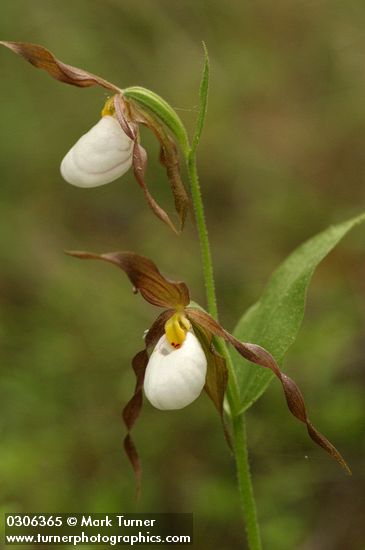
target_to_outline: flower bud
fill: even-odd
[[[100,121],[79,139],[66,155],[61,164],[61,174],[66,181],[78,187],[94,187],[106,184],[120,177],[131,167],[133,158],[133,142],[125,133],[116,119],[112,116],[103,116]]]
[[[149,360],[146,371],[144,385],[144,390],[147,398],[157,409],[166,410],[181,409],[194,401],[200,394],[205,384],[207,361],[203,350],[196,336],[189,331],[180,349],[174,349],[168,341],[165,334],[159,340]]]

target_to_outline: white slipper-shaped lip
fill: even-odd
[[[116,119],[112,116],[105,116],[85,134],[79,139],[66,155],[62,161],[60,170],[63,177],[68,183],[80,187],[97,187],[111,182],[120,177],[130,169],[133,159],[133,141],[125,133]]]
[[[144,390],[147,398],[154,407],[163,410],[171,410],[184,408],[198,398],[205,384],[207,361],[203,350],[197,338],[192,332],[188,332],[184,342],[179,349],[174,349],[168,341],[165,334],[159,340],[149,360],[146,370],[144,384]]]

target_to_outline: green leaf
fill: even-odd
[[[245,313],[236,326],[234,334],[239,340],[246,342],[253,342],[267,348],[280,364],[289,348],[294,342],[297,336],[304,314],[307,289],[315,269],[322,260],[353,227],[365,221],[365,213],[340,224],[330,227],[306,242],[292,253],[273,274],[260,300]],[[265,392],[274,374],[248,362],[234,353],[233,357],[241,394],[241,406],[243,411],[248,408]]]
[[[204,55],[205,55],[201,81],[200,85],[199,100],[199,111],[197,120],[196,127],[193,139],[191,152],[191,156],[194,156],[200,141],[200,139],[204,125],[207,111],[207,105],[209,86],[209,79],[210,69],[208,52],[205,44],[203,41]]]
[[[131,99],[150,110],[155,115],[169,128],[176,138],[180,146],[185,157],[189,156],[190,146],[186,130],[180,118],[173,108],[162,98],[157,94],[143,87],[136,86],[134,87],[130,87],[123,90],[123,96],[127,99]]]

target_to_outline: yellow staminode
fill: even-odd
[[[113,116],[115,112],[114,101],[114,96],[107,100],[101,112],[101,116],[103,117],[108,116]]]
[[[176,312],[165,324],[165,332],[167,339],[172,347],[176,349],[180,348],[184,342],[187,334],[191,327],[189,320],[182,313]]]

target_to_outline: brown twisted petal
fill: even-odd
[[[143,192],[149,206],[156,216],[168,226],[172,229],[173,232],[179,235],[179,230],[175,226],[166,212],[155,200],[149,192],[145,179],[145,175],[147,163],[147,154],[144,148],[136,141],[135,141],[133,153],[133,163],[134,175]]]
[[[121,94],[117,94],[113,96],[113,104],[116,117],[123,130],[131,140],[136,140],[138,136],[138,125],[130,120],[130,116],[128,114],[127,106]]]
[[[224,414],[224,399],[228,381],[228,372],[225,359],[214,349],[211,334],[200,326],[193,322],[194,333],[198,339],[203,349],[207,359],[207,367],[206,382],[204,388],[207,394],[212,401],[220,416],[226,440],[231,450],[233,448],[230,435]]]
[[[143,402],[143,386],[146,368],[149,360],[148,352],[148,348],[155,345],[164,332],[164,327],[165,323],[173,314],[175,310],[166,310],[158,317],[149,330],[145,338],[146,347],[135,355],[132,361],[132,366],[136,376],[136,383],[133,396],[123,409],[123,419],[127,429],[127,434],[124,440],[124,448],[135,474],[136,484],[136,494],[138,499],[141,489],[141,477],[142,473],[141,464],[137,450],[130,433],[132,428],[136,421],[140,413]]]
[[[164,209],[162,209],[152,196],[145,181],[145,176],[147,165],[147,153],[143,147],[138,143],[138,126],[135,122],[141,122],[133,115],[127,114],[128,109],[126,103],[121,95],[119,94],[114,97],[114,105],[116,117],[125,133],[134,141],[133,156],[133,167],[134,175],[145,196],[147,203],[156,216],[173,230],[177,235],[179,232]],[[129,118],[131,115],[133,122]]]
[[[136,383],[133,396],[132,397],[123,410],[123,419],[127,429],[127,434],[124,440],[124,447],[125,451],[134,471],[136,483],[136,496],[139,497],[141,489],[141,480],[142,472],[140,460],[136,447],[130,433],[132,427],[139,415],[142,407],[143,397],[143,386],[146,368],[148,363],[148,354],[146,348],[136,354],[132,360],[132,365],[136,378]]]
[[[0,41],[0,44],[10,49],[15,53],[21,56],[34,66],[44,70],[52,77],[62,82],[79,87],[88,87],[98,85],[104,88],[114,91],[120,91],[118,87],[96,75],[64,63],[59,60],[48,50],[42,46],[35,44],[23,42],[5,41]]]
[[[184,227],[186,218],[190,205],[190,200],[184,185],[181,179],[177,148],[173,140],[168,135],[166,138],[161,144],[160,155],[160,161],[163,166],[165,166],[168,179],[170,183],[174,199],[175,208],[180,220],[180,231],[182,231]]]
[[[133,285],[149,303],[160,307],[169,308],[181,308],[187,305],[190,301],[188,287],[182,282],[173,282],[166,279],[159,271],[154,263],[149,259],[132,252],[115,252],[103,254],[97,254],[89,252],[77,251],[65,251],[68,255],[82,259],[96,259],[106,261],[120,268],[126,273]]]
[[[188,210],[190,206],[190,199],[180,176],[179,159],[178,151],[175,143],[168,134],[163,126],[157,120],[138,105],[132,104],[133,119],[143,124],[152,130],[160,144],[160,162],[165,166],[167,175],[174,198],[175,208],[180,220],[180,231],[183,229]]]
[[[248,360],[265,368],[270,369],[281,382],[285,395],[288,407],[291,412],[295,417],[306,425],[308,433],[314,442],[320,446],[342,466],[348,474],[351,474],[351,470],[342,456],[339,452],[330,442],[330,441],[317,430],[310,421],[308,417],[304,400],[299,388],[293,380],[282,372],[272,355],[262,347],[255,344],[243,343],[238,340],[224,329],[211,317],[204,311],[189,308],[185,311],[190,320],[202,326],[213,334],[222,337],[228,342],[232,344],[240,354]]]

